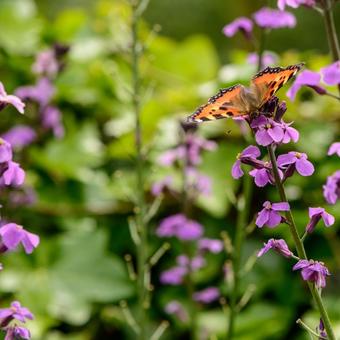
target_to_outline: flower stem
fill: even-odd
[[[252,178],[249,176],[244,176],[243,185],[243,196],[239,199],[238,206],[238,212],[234,242],[233,253],[232,257],[233,271],[232,292],[230,298],[230,311],[228,317],[228,326],[226,339],[231,340],[234,336],[235,321],[237,313],[237,305],[239,293],[240,274],[241,270],[240,265],[242,253],[243,244],[245,236],[245,229],[247,225],[249,218],[253,187],[252,182]]]
[[[142,133],[140,115],[141,110],[140,99],[140,69],[139,71],[140,47],[138,33],[138,25],[141,13],[139,11],[140,1],[132,1],[132,20],[131,24],[132,38],[132,48],[131,52],[132,62],[132,79],[133,87],[132,94],[133,108],[135,116],[135,133],[136,165],[136,205],[135,209],[136,213],[136,221],[137,231],[139,235],[139,241],[136,245],[137,255],[137,275],[138,310],[137,321],[139,327],[138,340],[147,340],[148,312],[147,314],[148,304],[148,297],[149,291],[145,283],[148,269],[147,260],[148,239],[147,232],[147,227],[145,222],[146,210],[146,204],[144,194],[144,160],[142,152]]]
[[[335,335],[332,328],[328,314],[325,308],[320,294],[315,285],[310,282],[307,282],[312,296],[316,304],[319,311],[325,327],[329,340],[336,340]],[[303,243],[299,237],[298,232],[291,210],[286,212],[286,217],[288,221],[291,234],[294,240],[295,245],[298,255],[302,259],[307,259],[307,256],[304,247]],[[280,178],[274,150],[273,145],[268,146],[268,151],[272,166],[275,183],[279,193],[282,202],[288,202],[285,191],[284,186]]]

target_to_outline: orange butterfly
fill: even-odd
[[[188,117],[188,121],[195,122],[199,122],[219,119],[223,118],[247,115],[258,112],[261,107],[289,80],[298,73],[305,63],[299,63],[301,64],[292,65],[285,68],[278,67],[272,68],[268,67],[254,76],[251,81],[249,88],[239,84],[221,90],[214,96],[209,99],[207,104],[200,106],[193,114]]]

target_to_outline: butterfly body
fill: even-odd
[[[258,113],[261,108],[279,89],[301,69],[304,64],[302,63],[283,68],[279,67],[273,68],[268,67],[254,76],[252,79],[249,88],[239,84],[221,90],[215,95],[209,99],[207,104],[200,106],[192,115],[188,117],[188,120],[194,122],[199,122],[231,117],[235,117],[254,114]]]

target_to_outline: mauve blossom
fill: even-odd
[[[337,143],[334,143],[330,146],[327,154],[330,155],[332,155],[336,153],[340,158],[340,142],[335,142]]]
[[[23,339],[30,339],[31,337],[30,331],[26,328],[15,325],[16,326],[12,326],[8,327],[5,329],[6,333],[4,340],[15,340],[20,338]]]
[[[322,262],[320,262],[312,260],[308,260],[302,259],[304,260],[300,260],[294,265],[293,270],[301,270],[301,274],[302,278],[306,281],[315,282],[315,284],[318,288],[322,288],[326,286],[326,276],[329,276],[330,274],[328,270],[324,265]]]
[[[16,249],[20,242],[24,248],[26,253],[28,254],[32,253],[34,249],[38,246],[40,240],[38,235],[31,233],[27,231],[21,226],[14,223],[10,223],[3,225],[0,229],[0,235],[2,238],[2,242],[5,247],[10,251]]]
[[[151,190],[152,195],[154,196],[158,196],[166,190],[169,189],[173,181],[173,178],[170,176],[168,176],[163,179],[157,182],[153,183]]]
[[[286,144],[292,141],[295,143],[298,141],[299,137],[299,133],[295,128],[291,127],[292,123],[286,123],[282,121],[281,124],[282,128],[283,126],[284,135],[282,141],[282,143]]]
[[[163,284],[175,285],[179,285],[182,284],[184,276],[186,275],[188,271],[185,267],[181,266],[176,266],[178,267],[173,267],[167,270],[162,272],[160,276],[160,282]]]
[[[195,240],[201,237],[203,233],[203,226],[197,222],[196,221],[187,219],[185,224],[184,224],[179,228],[177,229],[176,234],[177,238],[181,240],[186,241]]]
[[[305,176],[309,176],[313,174],[314,172],[314,168],[313,164],[309,161],[308,162],[307,155],[304,153],[294,152],[290,152],[287,154],[279,155],[277,159],[277,165],[282,169],[287,169],[289,165],[289,167],[293,167],[300,175]]]
[[[262,168],[264,169],[254,169],[249,172],[249,175],[253,177],[254,179],[255,184],[259,187],[263,187],[270,183],[271,184],[275,183],[274,182],[274,179],[270,169],[266,168]]]
[[[220,298],[220,292],[218,288],[216,287],[209,287],[194,293],[193,295],[193,299],[198,302],[206,304],[210,303]]]
[[[310,207],[309,210],[309,217],[310,219],[306,227],[306,232],[311,233],[312,233],[317,224],[320,220],[322,218],[326,227],[329,227],[334,224],[335,220],[334,216],[326,212],[324,208],[319,207],[315,208]]]
[[[10,143],[13,148],[21,148],[30,144],[35,140],[37,135],[35,131],[30,127],[25,125],[17,125],[2,135],[2,139],[3,138]]]
[[[24,183],[25,179],[25,171],[22,169],[18,163],[11,161],[10,160],[7,164],[6,170],[3,172],[0,178],[0,186],[12,186],[16,187],[20,186]]]
[[[340,62],[339,60],[326,67],[322,68],[320,70],[323,77],[323,81],[328,85],[336,85],[340,84]]]
[[[171,301],[165,306],[165,311],[167,314],[174,315],[181,321],[184,322],[188,320],[188,315],[183,306],[181,303],[175,300]]]
[[[333,174],[327,178],[327,182],[326,183],[323,187],[323,194],[326,201],[330,204],[335,204],[340,197],[340,169]]]
[[[44,77],[39,79],[39,80],[35,85],[19,87],[16,91],[15,94],[19,97],[25,100],[30,100],[34,101],[38,103],[43,107],[47,105],[50,101],[55,91],[55,89],[51,82],[48,78]]]
[[[195,271],[205,266],[206,265],[206,261],[204,257],[200,255],[195,256],[191,259],[189,259],[189,257],[185,255],[179,255],[178,257],[177,255],[176,261],[178,265],[184,267],[193,271]]]
[[[240,153],[238,154],[236,158],[237,158],[236,162],[233,164],[231,173],[233,178],[238,179],[244,175],[244,173],[241,168],[241,161],[244,159],[248,158],[252,160],[257,159],[261,154],[259,148],[255,146],[251,145],[246,148]]]
[[[315,90],[317,93],[322,94],[326,93],[326,90],[322,87],[320,85],[320,81],[321,77],[319,73],[308,70],[305,70],[300,73],[297,76],[293,84],[287,92],[287,97],[292,101],[294,101],[296,94],[301,87],[303,86],[307,86]]]
[[[10,104],[13,106],[22,114],[24,113],[25,103],[23,103],[21,99],[18,97],[14,95],[8,95],[1,81],[0,83],[0,110],[1,110],[6,106]]]
[[[266,253],[271,249],[272,249],[284,256],[288,258],[292,256],[293,254],[289,249],[287,244],[284,239],[279,239],[277,240],[272,238],[266,243],[265,243],[263,248],[258,252],[257,256],[259,257]]]
[[[10,143],[9,143],[5,140],[1,138],[0,139],[0,163],[3,163],[8,162],[12,160],[12,148]]]
[[[211,194],[212,182],[211,178],[209,176],[198,173],[197,172],[196,179],[194,185],[197,191],[203,195],[208,196]]]
[[[284,10],[286,5],[287,6],[294,8],[297,8],[302,5],[306,6],[307,7],[311,7],[315,6],[316,3],[315,0],[278,0],[278,4],[277,2],[278,7],[280,10]]]
[[[64,135],[64,128],[61,122],[61,115],[62,115],[59,109],[53,106],[46,106],[41,113],[42,119],[42,126],[47,129],[51,129],[53,132],[54,136],[58,138],[62,138]]]
[[[245,34],[246,38],[250,38],[253,27],[253,22],[249,19],[246,17],[239,17],[227,25],[223,27],[223,32],[227,37],[231,37],[235,35],[238,31],[240,31]]]
[[[265,224],[266,225],[270,228],[274,228],[275,227],[279,224],[281,223],[282,217],[279,213],[279,211],[289,211],[290,209],[289,204],[286,202],[272,203],[268,201],[266,201],[263,205],[264,208],[258,213],[258,216],[255,223],[258,227],[262,228]]]
[[[262,56],[261,65],[264,68],[268,66],[270,66],[277,63],[278,58],[277,57],[274,53],[268,52],[264,52]],[[252,53],[250,53],[247,58],[247,61],[249,64],[258,65],[259,58],[258,53],[254,52]]]
[[[207,140],[196,135],[192,133],[188,133],[186,136],[186,151],[185,155],[187,156],[189,164],[192,165],[197,165],[201,163],[201,151],[203,150],[212,151],[216,149],[217,145],[215,142]]]
[[[184,146],[180,146],[174,149],[168,150],[161,154],[158,158],[158,164],[162,165],[163,166],[171,166],[175,161],[184,159],[185,155],[185,150]]]
[[[253,18],[257,25],[262,28],[274,29],[287,27],[292,29],[296,24],[296,20],[295,16],[291,13],[277,10],[266,7],[261,8],[261,9],[254,13]]]
[[[7,308],[1,308],[0,311],[0,326],[2,327],[7,326],[10,321],[14,320],[14,319],[24,323],[25,323],[27,318],[28,319],[32,320],[34,318],[32,313],[26,308],[21,306],[20,302],[16,301],[11,302],[11,307]]]
[[[255,138],[258,145],[267,146],[273,143],[277,143],[281,142],[284,137],[284,130],[282,124],[279,123],[269,118],[262,116],[262,115],[252,121],[251,126],[255,131],[256,129]]]
[[[198,241],[198,249],[202,251],[208,251],[212,253],[220,253],[223,249],[223,243],[222,241],[218,239],[203,238]]]
[[[32,66],[32,71],[37,74],[40,75],[45,75],[50,77],[54,77],[57,73],[59,69],[59,65],[55,55],[55,51],[50,49],[40,52],[36,57],[35,63]]]

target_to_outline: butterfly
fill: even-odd
[[[291,65],[285,68],[277,67],[274,68],[268,67],[255,75],[252,79],[249,88],[239,84],[221,90],[209,99],[207,104],[198,107],[194,113],[188,117],[188,121],[197,122],[207,121],[230,117],[235,117],[253,114],[259,112],[260,109],[283,85],[300,71],[304,64],[305,63],[298,63],[300,64]]]

